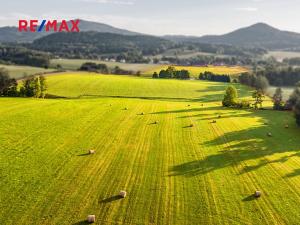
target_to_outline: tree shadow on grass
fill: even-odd
[[[118,195],[117,195],[104,199],[103,199],[98,202],[105,204],[105,203],[109,203],[120,200],[121,198],[122,200],[122,197]]]
[[[256,112],[254,116],[259,117],[258,123],[261,124],[243,130],[239,130],[225,133],[212,140],[201,143],[200,144],[210,149],[220,149],[219,151],[215,151],[214,154],[209,154],[205,159],[187,162],[174,166],[169,169],[169,176],[185,176],[189,177],[206,174],[212,171],[234,166],[239,165],[241,169],[238,172],[239,175],[251,172],[268,165],[272,163],[284,163],[292,157],[300,157],[300,150],[299,143],[296,141],[288,142],[289,139],[294,139],[297,134],[295,131],[284,129],[284,119],[286,119],[286,114],[281,114],[276,112],[272,112],[272,124],[267,125],[264,122],[269,120],[270,114],[263,112]],[[292,177],[300,175],[300,169],[297,169],[286,177]],[[257,160],[256,164],[248,166],[246,162],[250,160]],[[267,158],[276,154],[284,154],[284,156],[279,156],[272,160]],[[273,137],[267,137],[268,132],[272,132]],[[247,114],[248,118],[252,114]]]

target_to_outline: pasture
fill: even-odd
[[[6,65],[0,64],[0,68],[4,68],[9,71],[10,77],[18,79],[23,77],[26,75],[33,75],[39,73],[52,72],[55,70],[51,69],[47,69],[36,67],[27,66],[15,65]]]
[[[62,69],[71,70],[75,70],[79,69],[82,64],[86,62],[102,63],[107,65],[109,68],[113,68],[118,65],[121,69],[136,71],[134,72],[140,71],[142,76],[151,77],[154,72],[158,72],[163,69],[167,69],[168,65],[150,64],[137,64],[127,63],[111,62],[95,60],[81,59],[55,59],[51,61],[51,67],[54,68],[59,64],[64,68]],[[198,78],[199,74],[206,71],[212,72],[218,74],[238,75],[238,74],[249,71],[248,69],[243,67],[237,66],[230,67],[228,66],[175,66],[175,68],[179,70],[184,69],[190,72],[192,77]]]
[[[260,111],[227,109],[220,106],[220,102],[227,84],[198,81],[156,80],[147,78],[79,73],[67,73],[48,77],[49,94],[64,97],[59,99],[0,98],[0,225],[33,224],[84,225],[88,214],[96,215],[96,224],[168,224],[172,225],[191,224],[231,224],[297,224],[300,219],[299,207],[300,173],[299,137],[300,132],[291,113],[266,110]],[[249,98],[251,90],[236,84],[242,98]],[[121,189],[127,191],[127,197],[121,200],[117,195]],[[252,194],[259,189],[262,193],[261,198],[255,199]],[[95,149],[95,155],[88,154],[89,149]],[[272,132],[273,137],[268,137],[267,132]],[[290,129],[284,128],[287,123]]]
[[[51,67],[56,68],[57,64],[61,65],[63,69],[70,70],[78,70],[83,63],[89,62],[93,62],[99,64],[106,64],[109,68],[113,68],[117,66],[125,70],[131,70],[136,72],[139,71],[143,72],[143,73],[149,70],[152,70],[156,68],[160,68],[160,65],[152,64],[140,64],[126,63],[114,62],[97,60],[81,59],[55,59],[51,60]]]

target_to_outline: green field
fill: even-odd
[[[141,71],[142,75],[147,76],[152,76],[154,72],[158,72],[162,69],[166,69],[169,65],[149,64],[135,64],[129,63],[109,62],[96,60],[80,59],[55,59],[51,61],[51,66],[54,67],[59,63],[64,69],[69,70],[77,70],[83,63],[88,62],[102,63],[106,64],[110,68],[114,68],[116,65],[123,69],[128,70],[137,71]],[[226,66],[175,66],[177,70],[185,69],[189,71],[193,77],[198,77],[201,72],[209,71],[218,74],[224,74],[233,75],[248,71],[246,68],[237,66],[232,67]]]
[[[6,65],[0,64],[0,68],[4,68],[9,71],[10,76],[17,79],[20,78],[22,78],[25,74],[27,75],[31,75],[39,73],[51,72],[55,70],[51,69],[47,69],[36,67],[27,66],[13,65]]]
[[[118,66],[123,69],[128,70],[145,72],[150,70],[154,70],[155,68],[159,68],[162,66],[155,64],[138,64],[126,63],[114,62],[97,60],[81,59],[54,59],[52,60],[51,61],[51,67],[56,67],[58,63],[59,64],[64,68],[62,69],[71,70],[78,70],[82,64],[86,62],[90,62],[106,64],[109,68],[113,68],[117,66]]]
[[[198,78],[200,73],[209,72],[222,75],[226,74],[227,75],[238,75],[240,74],[249,71],[246,68],[238,66],[231,66],[233,67],[227,66],[173,66],[178,70],[188,70],[193,78]],[[165,65],[160,68],[148,71],[147,74],[151,74],[151,76],[154,72],[158,72],[157,73],[162,69],[167,69],[168,65]]]
[[[83,225],[88,214],[96,214],[96,224],[156,225],[163,224],[177,225],[218,224],[298,224],[300,219],[298,204],[300,200],[300,174],[299,141],[300,129],[296,127],[292,113],[267,110],[258,111],[225,109],[220,106],[220,101],[227,84],[198,81],[158,80],[135,77],[68,73],[60,75],[48,77],[49,94],[66,97],[59,99],[0,98],[0,225],[34,224]],[[250,96],[250,90],[236,84],[241,95],[246,98]],[[129,196],[120,200],[117,196],[120,190],[126,190]],[[262,198],[254,199],[252,195],[255,190],[262,190]],[[95,149],[97,154],[87,155],[88,149]],[[267,137],[267,132],[272,132],[273,137]],[[288,123],[289,129],[283,128]],[[210,123],[215,119],[218,123]]]

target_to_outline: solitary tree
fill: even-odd
[[[281,88],[277,88],[274,95],[273,96],[273,104],[274,102],[273,109],[276,110],[282,110],[284,107],[283,97],[283,93]]]
[[[238,97],[238,94],[236,88],[233,86],[229,86],[226,90],[226,92],[224,96],[224,98],[222,102],[223,106],[228,107],[233,106],[235,104]]]
[[[262,91],[258,90],[257,90],[253,92],[252,97],[253,99],[254,97],[254,104],[253,104],[255,109],[258,109],[259,107],[262,108],[263,98],[265,97]]]

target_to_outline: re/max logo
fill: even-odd
[[[79,20],[70,20],[68,23],[66,20],[62,20],[59,24],[57,20],[42,20],[40,24],[39,25],[39,20],[19,20],[19,25],[18,29],[21,33],[22,31],[29,32],[39,32],[43,31],[43,30],[47,32],[51,31],[58,32],[79,32]]]

